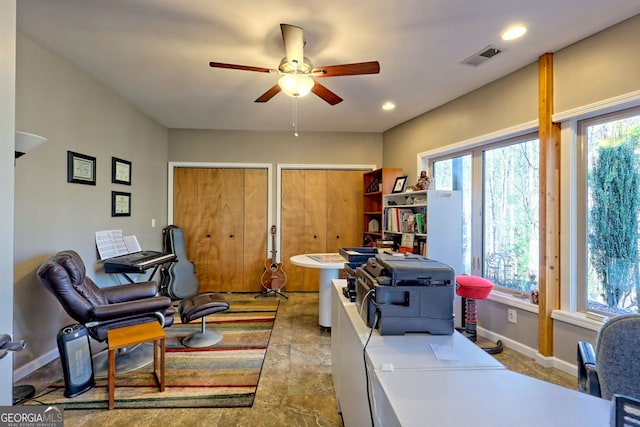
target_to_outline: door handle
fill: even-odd
[[[8,353],[8,351],[21,351],[23,350],[28,346],[24,340],[18,341],[12,341],[10,335],[6,334],[2,334],[0,337],[0,359],[4,358]]]

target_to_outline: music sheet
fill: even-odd
[[[103,260],[131,253],[138,252],[142,250],[135,235],[131,236],[123,236],[122,230],[105,230],[103,231],[96,231],[96,244],[99,254],[101,260]]]

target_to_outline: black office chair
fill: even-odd
[[[164,296],[157,296],[157,283],[150,281],[100,288],[86,274],[85,264],[75,251],[65,250],[58,253],[44,262],[37,270],[38,279],[59,301],[69,316],[86,327],[91,337],[100,342],[107,341],[107,330],[154,321],[158,321],[164,327],[172,325],[175,311],[171,306],[171,298]],[[120,373],[134,367],[123,368],[117,367]],[[143,366],[146,362],[137,362],[135,367]],[[141,356],[146,360],[148,355]],[[105,367],[100,367],[99,372]]]
[[[578,342],[577,348],[578,370],[578,387],[580,391],[586,393],[609,400],[616,394],[622,394],[633,398],[640,399],[640,358],[637,353],[640,348],[640,314],[630,314],[615,317],[606,322],[598,333],[595,352],[590,342]]]

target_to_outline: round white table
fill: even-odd
[[[292,264],[303,267],[320,269],[319,286],[319,323],[321,327],[331,328],[331,290],[332,280],[337,279],[339,270],[344,268],[346,260],[338,253],[321,253],[319,254],[304,254],[292,256],[290,260]]]

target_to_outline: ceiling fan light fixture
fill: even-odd
[[[292,97],[301,97],[309,94],[315,83],[311,77],[301,74],[286,74],[279,79],[278,84],[285,94]]]

